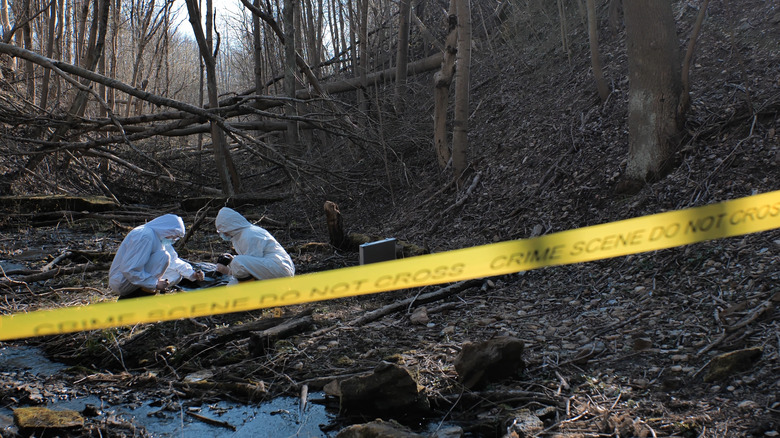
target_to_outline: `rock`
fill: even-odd
[[[101,412],[97,406],[93,404],[86,404],[84,408],[81,412],[82,415],[86,417],[95,417],[100,416]]]
[[[410,321],[414,324],[423,325],[427,325],[430,319],[429,319],[426,307],[422,306],[415,309],[415,310],[410,317]]]
[[[505,438],[529,438],[538,436],[544,428],[543,421],[535,415],[529,411],[524,409],[513,414],[507,421],[508,424]]]
[[[393,420],[385,421],[378,419],[368,423],[352,425],[340,431],[335,438],[422,438],[425,436],[413,432],[407,428]]]
[[[52,429],[67,429],[80,428],[84,426],[84,418],[77,411],[69,410],[65,410],[57,411],[42,407],[25,407],[16,409],[13,412],[15,421],[18,427],[23,430]]]
[[[324,385],[323,390],[325,394],[337,397],[341,397],[341,393],[340,386],[339,382],[336,380],[334,380]]]
[[[515,376],[518,371],[523,370],[525,366],[522,356],[524,349],[523,341],[514,337],[499,337],[480,343],[474,343],[468,342],[464,344],[461,351],[455,360],[454,365],[459,377],[459,381],[468,388],[476,388],[484,385],[490,381],[497,381]]]
[[[712,382],[724,379],[734,374],[748,370],[761,358],[764,350],[760,347],[754,347],[752,348],[734,351],[714,357],[706,367],[706,372],[703,378],[704,382]]]
[[[421,392],[416,380],[407,368],[386,361],[377,366],[372,374],[361,376],[352,377],[339,382],[337,391],[340,395],[341,407],[357,410],[361,412],[391,412],[401,410],[424,411],[429,409],[429,403],[427,397]]]

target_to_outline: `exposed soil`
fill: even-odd
[[[543,436],[666,436],[707,437],[780,435],[780,321],[775,310],[780,292],[780,230],[772,231],[589,263],[550,268],[485,279],[444,300],[409,306],[361,326],[349,324],[374,309],[439,288],[431,286],[280,309],[282,319],[310,310],[315,325],[302,334],[280,340],[261,354],[246,336],[213,343],[195,354],[187,348],[212,339],[225,328],[280,316],[279,311],[265,310],[17,341],[43,346],[51,357],[77,367],[51,381],[40,381],[43,397],[55,397],[57,385],[122,397],[156,397],[173,405],[227,397],[247,400],[256,396],[252,388],[262,382],[267,396],[298,394],[303,383],[315,391],[334,378],[370,371],[386,360],[413,368],[438,417],[462,427],[468,436],[504,436],[509,411],[554,407],[554,413],[545,417]],[[537,235],[722,201],[780,189],[780,143],[778,139],[780,96],[780,10],[773,1],[711,2],[692,71],[692,106],[674,170],[631,197],[614,194],[627,151],[626,103],[628,88],[624,34],[602,34],[603,62],[614,93],[605,104],[598,103],[579,16],[572,13],[572,58],[563,53],[554,31],[558,18],[535,22],[522,6],[489,40],[478,40],[473,57],[469,175],[463,187],[455,190],[438,172],[430,145],[430,77],[416,77],[408,111],[401,118],[383,120],[387,149],[375,160],[356,160],[344,171],[356,178],[296,194],[282,202],[236,208],[271,231],[293,256],[299,274],[356,265],[358,254],[330,248],[322,208],[325,199],[339,204],[348,230],[382,238],[395,237],[436,252]],[[162,201],[152,211],[133,206],[134,215],[112,220],[111,213],[42,225],[21,216],[8,217],[3,224],[1,257],[37,271],[64,251],[81,251],[59,265],[106,264],[128,229],[162,211],[181,214],[189,228],[197,216]],[[443,403],[446,396],[465,394],[452,364],[464,342],[487,340],[505,334],[525,340],[525,372],[454,404]],[[112,301],[104,269],[37,281],[24,281],[14,274],[2,283],[3,313]],[[716,381],[704,382],[702,372],[715,354],[761,346],[763,355],[751,368]],[[210,261],[230,248],[213,233],[213,213],[179,252],[185,259]],[[0,402],[11,407],[30,402],[29,394],[7,372],[0,377]],[[178,384],[185,375],[210,369],[217,387],[187,391]],[[686,42],[697,12],[690,1],[677,6],[681,40]],[[97,421],[83,433],[138,436],[146,433],[126,425],[110,427]],[[413,324],[409,316],[421,304],[428,308],[429,324]],[[374,419],[350,413],[342,425]],[[538,397],[512,397],[513,391],[534,394]]]

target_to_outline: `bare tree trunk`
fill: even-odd
[[[689,73],[697,39],[701,29],[703,21],[705,17],[707,8],[710,0],[705,0],[701,6],[689,41],[682,66],[682,72],[681,79],[683,88],[679,112],[685,115],[690,107],[690,82]]]
[[[118,57],[118,44],[119,36],[121,31],[120,26],[120,19],[122,0],[107,0],[115,3],[111,15],[111,27],[110,25],[111,35],[109,41],[111,49],[111,54],[108,63],[108,70],[106,76],[114,79],[116,78]],[[107,111],[116,112],[116,90],[111,87],[107,87],[104,98],[109,110]],[[101,157],[99,161],[98,170],[99,175],[107,177],[111,170],[111,161],[105,157]],[[100,84],[105,88],[104,84]]]
[[[571,52],[569,47],[568,38],[568,27],[565,12],[565,8],[562,0],[557,0],[558,11],[559,13],[560,25],[561,39],[563,50],[567,56],[568,61],[571,65]]]
[[[147,4],[138,0],[130,16],[131,30],[135,45],[135,55],[130,86],[137,87],[139,83],[139,78],[144,67],[144,53],[147,45],[158,28],[156,22],[153,26],[151,22],[152,16],[155,12],[154,8],[155,4],[154,0]],[[129,116],[132,106],[132,96],[128,96],[125,108],[125,117]]]
[[[262,70],[262,58],[263,54],[262,49],[262,43],[261,36],[263,35],[259,17],[252,13],[253,44],[254,66],[253,73],[254,71],[255,94],[260,95],[264,93],[264,86]],[[254,4],[259,10],[260,6],[260,0],[254,0]]]
[[[79,0],[81,4],[80,8],[76,7],[75,0],[73,9],[74,17],[75,38],[74,42],[75,48],[75,62],[82,67],[85,67],[86,49],[86,23],[89,10],[89,0]]]
[[[399,29],[398,40],[396,84],[395,91],[395,109],[398,114],[404,111],[404,97],[406,93],[407,70],[410,23],[410,15],[411,9],[410,4],[411,0],[400,0],[399,7]]]
[[[295,77],[296,67],[295,56],[296,58],[295,48],[296,44],[294,20],[295,14],[294,0],[284,0],[283,17],[284,21],[285,51],[285,73],[284,77],[285,89],[285,96],[295,99],[296,81]],[[298,144],[298,137],[297,122],[291,119],[287,123],[287,141],[289,145],[294,146]],[[285,113],[291,117],[296,115],[295,102],[291,102],[285,106]]]
[[[586,0],[586,4],[588,24],[588,31],[591,55],[591,63],[597,90],[601,101],[606,102],[610,92],[604,76],[599,53],[598,32],[598,25],[595,4],[595,0]]]
[[[434,146],[439,165],[442,170],[446,168],[451,158],[451,153],[447,139],[447,118],[450,87],[455,74],[458,34],[458,21],[456,0],[450,0],[450,9],[448,17],[448,30],[441,68],[434,76]]]
[[[9,5],[8,0],[0,0],[0,24],[2,28],[3,43],[9,43],[13,37],[12,30],[13,29],[10,23]],[[8,59],[3,59],[5,70],[2,75],[12,75],[16,67],[16,58],[11,57]],[[9,77],[8,79],[13,79]]]
[[[657,179],[664,173],[674,152],[682,123],[678,118],[678,107],[682,90],[678,40],[670,2],[654,0],[632,0],[623,3],[625,18],[630,87],[628,104],[629,144],[628,160],[624,177],[626,181],[631,181],[631,188],[640,187],[645,181]]]
[[[317,11],[316,32],[316,36],[314,45],[314,49],[316,56],[313,66],[314,68],[314,74],[319,80],[322,76],[321,66],[323,54],[324,38],[324,10],[326,7],[323,0],[317,0]]]
[[[357,16],[357,11],[356,6],[357,0],[347,0],[348,4],[348,10],[349,32],[350,43],[349,45],[350,51],[351,69],[352,73],[355,77],[359,77],[359,62],[357,50],[357,36],[356,32],[359,27]],[[362,92],[358,88],[356,95],[358,102],[361,98]]]
[[[63,56],[62,60],[70,64],[76,64],[78,63],[73,61],[71,48],[74,41],[74,30],[72,17],[75,13],[75,6],[72,1],[67,1],[63,0],[65,5],[63,21],[64,25],[63,33],[64,37],[63,52]]]
[[[358,0],[359,14],[359,75],[361,79],[362,87],[360,94],[360,106],[361,110],[365,115],[368,111],[369,103],[366,77],[368,70],[368,33],[367,29],[368,25],[368,0]]]
[[[54,56],[57,59],[62,59],[63,45],[63,37],[66,25],[65,14],[66,4],[65,0],[57,0],[58,8],[56,32]],[[59,101],[61,97],[60,85],[62,82],[58,74],[54,79],[54,100]]]
[[[471,48],[471,17],[469,0],[456,0],[458,20],[458,40],[456,77],[455,104],[453,126],[452,156],[454,176],[459,187],[467,165],[469,104],[470,70]]]
[[[25,49],[32,51],[34,51],[32,40],[31,17],[31,9],[32,7],[31,0],[24,0],[21,5],[22,13],[18,20],[22,25],[22,35]],[[25,81],[27,88],[27,99],[31,102],[35,102],[36,89],[35,78],[35,64],[30,61],[26,61],[24,66],[25,76]]]
[[[207,95],[210,108],[214,109],[219,108],[215,53],[212,35],[213,17],[212,0],[207,0],[206,29],[205,36],[201,24],[201,14],[196,0],[186,0],[189,17],[205,68],[206,73]],[[215,164],[220,180],[223,193],[229,197],[240,192],[240,181],[231,156],[226,144],[226,139],[224,133],[217,123],[211,121],[212,146],[215,157]]]
[[[52,0],[50,7],[50,13],[47,22],[46,45],[46,56],[50,58],[52,57],[54,49],[55,33],[55,27],[57,15],[57,3]],[[45,110],[47,107],[49,94],[51,71],[50,69],[44,69],[44,74],[41,86],[41,97],[39,106]]]
[[[341,31],[339,35],[341,40],[341,47],[346,51],[349,47],[351,50],[354,46],[353,36],[354,34],[350,24],[350,31],[349,29],[350,42],[351,46],[347,46],[347,33],[345,25],[344,5],[342,1],[338,1],[338,14],[340,26]],[[349,5],[351,10],[351,0],[347,0]]]

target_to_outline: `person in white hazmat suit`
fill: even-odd
[[[218,234],[226,241],[231,241],[237,255],[232,257],[221,257],[216,266],[217,271],[223,274],[232,276],[241,281],[254,278],[259,280],[294,276],[295,270],[294,264],[288,253],[268,231],[258,226],[252,224],[240,214],[231,208],[223,207],[218,213],[215,223]]]
[[[187,262],[179,258],[172,245],[175,241],[184,236],[185,230],[183,219],[173,214],[165,214],[131,230],[120,245],[110,267],[109,276],[109,287],[118,294],[120,299],[151,295],[175,285],[183,278],[201,282],[204,278],[203,272],[195,269]]]

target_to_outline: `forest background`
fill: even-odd
[[[0,47],[0,185],[3,195],[21,196],[38,206],[21,207],[17,197],[4,199],[3,258],[17,259],[30,247],[42,248],[28,268],[39,272],[67,251],[90,251],[68,261],[73,269],[40,281],[8,274],[3,295],[15,297],[3,313],[112,299],[105,286],[105,264],[126,230],[164,210],[183,214],[188,225],[214,217],[215,203],[231,202],[280,237],[302,273],[356,264],[353,240],[335,237],[323,218],[325,200],[339,204],[347,236],[396,237],[433,252],[526,237],[777,190],[780,14],[774,1],[650,1],[536,0],[493,2],[242,1],[243,8],[229,12],[208,2],[11,1],[0,2],[3,32]],[[772,311],[778,293],[780,237],[776,231],[626,258],[502,277],[467,291],[431,315],[434,327],[416,327],[405,312],[362,330],[364,339],[338,330],[298,343],[299,350],[279,352],[267,365],[297,382],[348,368],[353,372],[374,368],[376,358],[398,355],[419,367],[429,392],[453,388],[452,360],[461,343],[510,333],[528,339],[529,386],[542,385],[560,397],[563,381],[576,409],[548,426],[577,433],[603,433],[612,419],[639,418],[631,427],[667,434],[760,435],[777,430],[778,319]],[[714,354],[759,345],[765,350],[758,366],[724,383],[701,382],[700,370]],[[403,291],[371,299],[323,304],[318,324],[328,327],[416,291]],[[55,355],[66,356],[64,345],[99,345],[116,354],[138,333],[119,330],[106,342],[105,333],[82,333],[50,344]],[[30,200],[32,195],[103,196],[113,205],[111,214],[84,211],[97,208]],[[181,254],[209,260],[222,250],[208,225],[201,226]],[[604,346],[589,368],[572,360],[583,347]],[[313,353],[318,367],[289,368]],[[404,327],[391,343],[380,333]],[[326,353],[315,348],[335,339],[340,343]],[[203,358],[190,366],[219,363],[225,358]],[[104,368],[128,369],[107,359]],[[631,387],[632,403],[618,395]],[[651,348],[637,347],[636,339],[649,340]],[[65,226],[75,234],[64,237],[58,231]],[[185,330],[162,325],[157,330]]]

